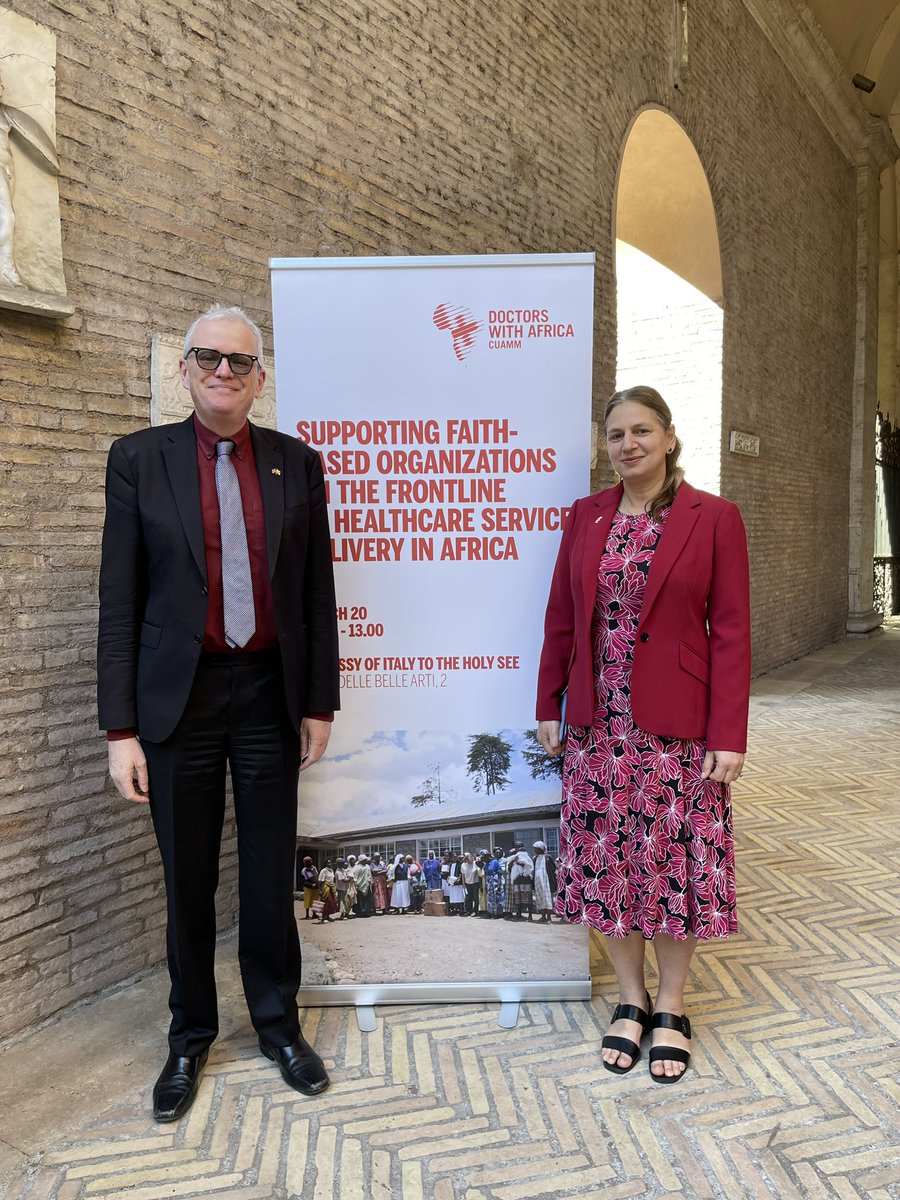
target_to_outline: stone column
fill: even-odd
[[[849,503],[849,605],[847,629],[850,635],[864,636],[880,629],[882,617],[874,608],[873,579],[875,496],[875,417],[878,383],[879,267],[880,243],[880,188],[882,172],[893,163],[890,148],[893,140],[880,120],[871,117],[864,143],[857,162],[857,319],[853,387]]]
[[[881,175],[880,217],[879,308],[877,381],[877,400],[882,413],[889,414],[893,420],[899,415],[897,402],[898,338],[900,334],[898,323],[898,234],[898,215],[897,206],[898,194],[896,170],[892,164]]]

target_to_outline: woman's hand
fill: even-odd
[[[563,751],[564,746],[559,737],[561,725],[560,721],[540,721],[537,726],[537,739],[548,755],[557,756]]]
[[[707,750],[704,760],[701,775],[702,779],[710,779],[714,781],[729,784],[740,777],[745,758],[745,754],[728,751]]]

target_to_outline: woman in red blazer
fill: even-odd
[[[576,502],[569,515],[552,581],[538,681],[538,739],[551,756],[565,752],[557,912],[603,932],[619,984],[619,1003],[601,1049],[605,1067],[619,1074],[637,1062],[641,1035],[653,1027],[650,1072],[654,1081],[670,1083],[681,1077],[689,1061],[690,1024],[684,1013],[683,991],[695,943],[735,931],[734,867],[729,785],[740,773],[745,753],[750,673],[749,585],[746,540],[741,516],[734,504],[684,483],[677,461],[681,450],[667,405],[653,388],[639,387],[616,393],[606,406],[606,447],[621,484]],[[659,977],[655,1016],[644,981],[645,941],[654,941]],[[568,732],[560,735],[564,706]]]

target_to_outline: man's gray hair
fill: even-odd
[[[215,304],[208,311],[197,317],[188,330],[183,344],[183,355],[185,359],[192,346],[192,340],[195,331],[200,322],[218,320],[238,320],[247,326],[253,333],[256,343],[256,351],[260,368],[264,368],[263,353],[263,343],[261,331],[254,321],[239,306],[226,306]]]

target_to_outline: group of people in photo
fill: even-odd
[[[528,852],[523,844],[463,853],[430,850],[422,861],[399,852],[390,863],[379,852],[326,860],[320,869],[309,855],[304,857],[297,874],[297,897],[302,900],[305,920],[324,922],[379,915],[431,914],[550,923],[557,890],[556,864],[543,841],[537,841]]]

